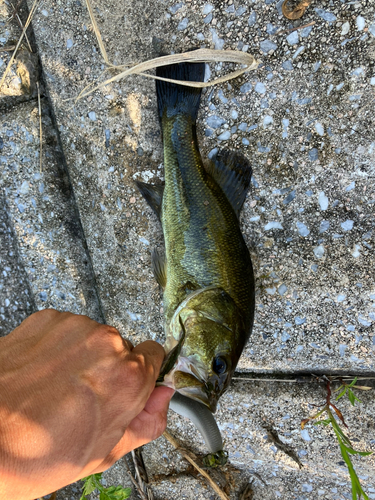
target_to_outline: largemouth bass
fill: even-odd
[[[167,359],[162,371],[161,384],[174,388],[183,395],[203,403],[214,413],[219,398],[228,386],[242,351],[252,330],[254,311],[254,279],[250,256],[239,227],[239,214],[248,190],[251,176],[251,168],[247,160],[237,153],[221,152],[207,165],[203,164],[198,147],[196,126],[201,90],[158,80],[156,84],[159,115],[162,129],[164,152],[165,186],[153,186],[137,181],[138,188],[161,221],[165,243],[165,256],[154,251],[152,258],[154,275],[164,291],[163,301],[164,305]],[[175,80],[204,81],[205,63],[182,63],[158,68],[156,75]]]

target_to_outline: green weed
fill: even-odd
[[[332,392],[331,391],[331,381],[326,378],[326,386],[327,392],[326,403],[322,409],[314,415],[301,421],[301,428],[303,429],[306,423],[317,418],[326,413],[327,418],[314,422],[315,425],[331,426],[337,438],[342,456],[348,468],[352,487],[352,499],[356,500],[360,499],[369,500],[361,485],[350,458],[350,455],[355,455],[366,456],[372,454],[372,452],[361,452],[354,449],[349,439],[340,426],[333,413],[337,415],[343,426],[347,427],[341,412],[331,401]],[[356,386],[357,376],[349,385],[343,381],[341,385],[335,392],[341,391],[336,398],[336,402],[346,394],[351,404],[355,407],[355,401],[361,402],[355,395],[352,389],[355,388],[361,390],[370,390],[371,388],[363,386]]]
[[[121,486],[111,486],[107,488],[101,483],[102,473],[98,473],[89,476],[82,479],[84,482],[83,491],[80,500],[87,500],[86,495],[89,495],[96,490],[100,491],[99,492],[99,496],[100,500],[125,500],[130,496],[131,492],[131,488],[124,488]]]

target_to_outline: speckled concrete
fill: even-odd
[[[4,237],[13,233],[18,249],[17,255],[12,247],[4,250],[4,259],[10,258],[9,251],[19,258],[16,267],[24,277],[21,283],[31,291],[27,312],[31,313],[32,304],[36,310],[50,307],[88,315],[99,321],[103,321],[88,252],[85,247],[85,242],[73,199],[67,174],[64,170],[63,159],[47,107],[43,107],[44,149],[43,153],[44,163],[42,172],[40,171],[39,154],[39,122],[37,102],[30,101],[2,114],[1,132],[2,138],[0,182],[0,193],[5,199],[3,218],[7,216],[11,223],[5,223]],[[19,299],[23,298],[23,292],[17,297],[5,298],[1,306],[5,316],[12,318],[12,311],[17,311]],[[13,319],[7,326],[7,321],[4,317],[2,329],[7,333],[15,326]],[[11,275],[8,281],[3,284],[3,289],[13,289]],[[6,277],[8,272],[4,269]]]
[[[257,308],[253,334],[237,368],[241,373],[303,372],[374,374],[375,277],[373,271],[375,184],[375,142],[373,110],[375,94],[375,5],[370,0],[359,2],[323,1],[309,7],[300,21],[289,21],[281,16],[281,1],[263,0],[244,2],[159,1],[152,4],[143,0],[133,3],[111,1],[93,6],[111,63],[138,62],[165,52],[180,52],[193,47],[243,50],[263,61],[258,70],[226,84],[204,91],[198,122],[198,135],[203,158],[211,157],[218,148],[240,149],[253,163],[253,184],[241,217],[242,228],[253,259],[257,281]],[[38,133],[33,102],[8,114],[12,127],[3,127],[1,161],[6,158],[0,177],[7,206],[7,220],[19,248],[20,272],[29,284],[35,307],[54,306],[103,318],[136,344],[148,337],[163,342],[161,293],[150,271],[151,248],[162,243],[160,225],[133,185],[134,178],[157,183],[163,179],[161,136],[157,119],[154,82],[137,76],[107,87],[76,103],[74,99],[85,86],[94,83],[105,69],[84,3],[47,0],[36,14],[33,27],[56,122],[45,124],[58,148],[61,138],[64,174],[46,154],[43,175],[66,179],[63,183],[38,178]],[[235,382],[221,401],[217,419],[227,440],[231,464],[241,472],[231,471],[236,485],[232,498],[256,471],[266,480],[267,488],[255,477],[255,498],[334,499],[350,498],[349,480],[335,443],[325,430],[307,428],[311,441],[304,440],[298,427],[301,419],[314,411],[307,403],[320,403],[324,398],[320,388],[261,382],[255,384]],[[366,395],[356,411],[344,405],[352,434],[362,449],[373,447],[373,397]],[[215,498],[198,480],[188,477],[153,485],[158,498]],[[151,474],[161,475],[185,467],[162,438],[144,450]],[[273,420],[280,434],[295,448],[305,466],[301,470],[263,438],[262,419]],[[370,498],[375,498],[371,472],[373,458],[355,459]],[[199,438],[188,424],[171,413],[170,424],[190,444]],[[106,474],[108,482],[124,481],[124,470],[120,462]],[[77,484],[57,494],[59,499],[79,499]],[[49,245],[43,262],[33,244],[42,237]],[[221,76],[229,67],[221,63],[207,68],[207,76]],[[58,208],[49,205],[38,191],[41,182],[47,187]],[[60,251],[62,265],[50,276],[48,267]],[[82,226],[83,232],[62,231],[70,219]],[[15,300],[26,304],[21,288],[14,288]],[[16,322],[7,312],[8,332]],[[23,155],[32,159],[26,168],[21,162]],[[17,159],[18,172],[9,171]],[[71,254],[77,270],[71,273]],[[26,133],[34,136],[30,146]],[[73,191],[66,199],[65,188]]]
[[[97,8],[98,22],[112,63],[144,60],[163,52],[178,51],[196,46],[246,50],[264,62],[260,69],[240,79],[204,92],[197,128],[203,157],[210,156],[218,147],[239,148],[250,158],[254,168],[253,186],[242,215],[242,227],[254,261],[257,280],[257,313],[253,334],[238,369],[255,371],[274,370],[351,370],[357,372],[374,371],[374,275],[368,265],[373,248],[374,170],[375,142],[372,111],[375,43],[373,18],[375,6],[369,2],[345,5],[337,1],[325,10],[310,8],[301,21],[293,24],[280,16],[280,5],[261,1],[247,5],[159,2],[157,10],[141,2],[131,6],[115,2]],[[160,132],[156,116],[154,82],[137,77],[109,86],[76,103],[70,100],[102,73],[104,66],[84,7],[72,1],[63,6],[48,1],[34,22],[40,54],[93,264],[107,321],[136,341],[149,337],[162,341],[159,291],[150,271],[150,250],[161,241],[160,226],[132,184],[135,177],[159,183],[163,176]],[[211,77],[222,74],[225,65],[210,66]],[[314,21],[314,25],[293,32],[293,27]]]

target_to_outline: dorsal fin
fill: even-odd
[[[252,173],[252,169],[247,159],[238,153],[226,150],[218,152],[218,153],[205,168],[208,174],[211,175],[224,192],[238,217],[246,197],[247,192],[249,188]]]
[[[149,184],[139,181],[135,181],[136,184],[140,192],[159,219],[160,221],[160,215],[163,195],[164,189],[164,185],[153,185]]]
[[[164,290],[166,286],[167,280],[167,271],[166,260],[165,256],[160,254],[155,247],[151,256],[152,270],[155,278],[158,283],[162,288]]]

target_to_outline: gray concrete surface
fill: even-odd
[[[112,2],[93,6],[111,63],[137,62],[171,51],[180,52],[195,46],[244,50],[263,60],[258,70],[236,80],[203,92],[197,132],[204,159],[218,148],[240,149],[253,162],[253,184],[240,221],[253,259],[257,280],[257,311],[253,334],[237,369],[257,374],[306,372],[372,374],[374,370],[375,279],[373,268],[375,187],[374,182],[375,140],[373,110],[375,94],[375,5],[371,2],[314,1],[300,20],[290,21],[281,16],[281,3],[271,0],[246,2],[157,1],[154,5],[143,0],[136,3]],[[150,337],[163,343],[161,294],[150,270],[150,252],[155,245],[161,245],[161,228],[133,185],[134,178],[157,183],[163,179],[161,135],[157,119],[154,82],[137,76],[107,87],[76,103],[74,99],[86,85],[94,83],[105,69],[84,3],[46,0],[40,7],[32,23],[51,109],[44,98],[43,118],[43,173],[39,172],[39,133],[35,94],[23,94],[17,98],[28,102],[10,109],[14,95],[2,98],[0,197],[3,209],[0,224],[1,260],[0,308],[1,334],[7,333],[33,309],[50,306],[80,312],[113,325],[135,344]],[[227,470],[234,482],[232,497],[254,476],[254,498],[333,499],[351,498],[348,477],[333,437],[323,429],[308,427],[309,442],[300,433],[299,421],[315,410],[307,404],[324,401],[324,392],[316,386],[297,386],[273,382],[235,382],[220,403],[217,419],[226,438],[231,466]],[[162,437],[144,449],[148,469],[160,482],[153,484],[157,498],[214,498],[213,494],[193,477],[162,478],[186,467]],[[373,448],[373,395],[365,394],[357,410],[344,406],[351,433],[360,449]],[[272,420],[282,439],[289,442],[305,465],[302,470],[264,438],[263,419]],[[204,451],[191,424],[172,414],[169,419],[172,429],[196,451]],[[375,498],[372,457],[354,460],[370,498]],[[109,484],[128,481],[120,461],[105,476]],[[7,46],[18,30],[10,23],[0,26],[1,44]],[[77,484],[58,492],[58,499],[79,499]],[[211,77],[220,75],[229,68],[220,64],[209,67]],[[2,71],[10,55],[1,51]],[[251,473],[260,473],[267,486]]]

